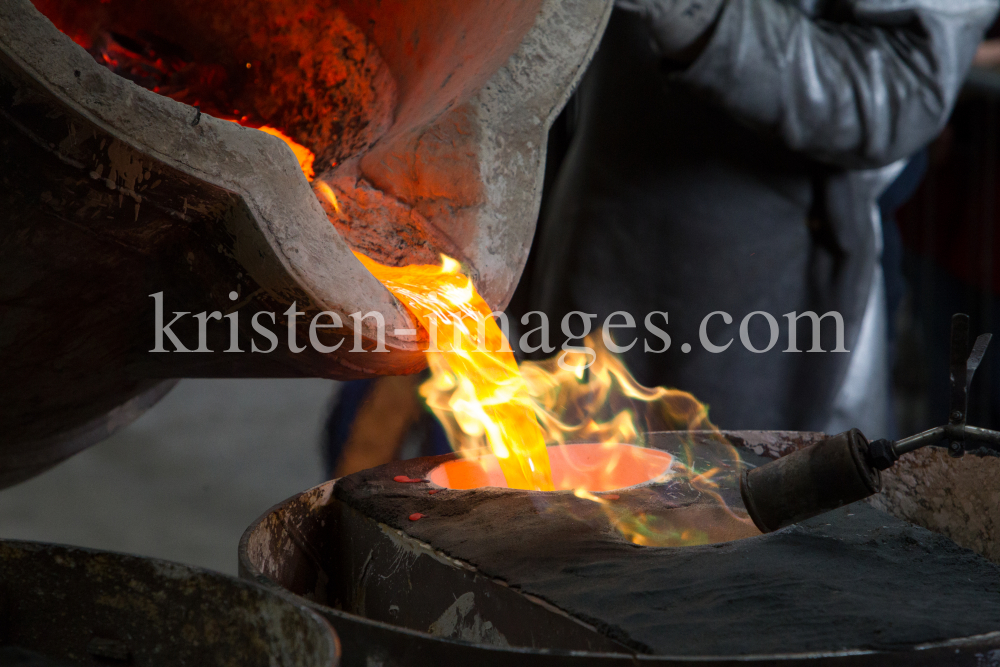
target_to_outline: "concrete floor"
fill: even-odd
[[[38,477],[0,492],[0,537],[79,545],[174,560],[235,575],[238,541],[245,528],[272,505],[323,481],[318,441],[326,411],[337,384],[326,380],[185,380],[140,419],[108,439]]]

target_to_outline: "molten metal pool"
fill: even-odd
[[[548,447],[554,490],[583,490],[593,492],[607,492],[664,480],[670,475],[674,459],[669,453],[627,444],[571,444]],[[447,489],[463,490],[486,487],[509,488],[496,455],[488,454],[478,457],[453,460],[434,468],[427,476],[431,483]]]

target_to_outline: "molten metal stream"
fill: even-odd
[[[433,377],[421,387],[421,394],[447,430],[452,447],[468,457],[449,470],[459,489],[493,486],[546,491],[562,489],[588,491],[610,490],[645,482],[670,472],[670,455],[646,452],[628,445],[642,439],[636,424],[637,405],[646,406],[645,422],[671,429],[712,429],[705,406],[685,392],[661,388],[648,389],[636,384],[622,364],[602,346],[587,341],[597,352],[568,352],[554,361],[518,365],[503,331],[496,324],[490,308],[454,259],[442,255],[442,265],[387,266],[355,251],[356,258],[413,314],[428,335],[427,359]],[[700,472],[680,461],[675,472],[714,495],[716,468]],[[598,444],[575,446],[576,457],[586,450],[587,463],[567,455],[569,448],[549,449],[548,444],[565,445],[568,437]],[[336,195],[325,182],[315,182],[313,191],[340,212]],[[557,456],[557,475],[554,483],[550,452]],[[481,456],[484,443],[494,456]],[[502,473],[503,485],[495,473]]]
[[[571,353],[560,358],[560,363],[529,363],[519,368],[505,335],[496,324],[490,308],[454,259],[442,255],[442,265],[387,266],[355,251],[356,257],[415,317],[430,337],[426,354],[433,377],[420,388],[429,406],[446,426],[454,449],[467,454],[477,453],[477,444],[485,441],[493,455],[457,462],[449,474],[463,478],[454,488],[474,488],[487,485],[542,491],[564,489],[582,492],[613,490],[661,477],[671,471],[670,455],[642,451],[626,444],[640,438],[633,409],[613,410],[605,421],[596,416],[610,404],[612,384],[629,401],[660,407],[670,428],[711,428],[705,407],[687,393],[662,388],[648,389],[637,385],[620,362],[599,346],[592,360],[584,353]],[[313,181],[313,153],[276,129],[259,127],[289,144],[308,180]],[[716,469],[699,472],[680,463],[676,470],[712,494]],[[574,445],[575,456],[565,446],[554,451],[557,463],[555,483],[547,443],[564,443],[569,435],[602,444]],[[314,183],[314,192],[340,213],[340,205],[331,187],[320,180]],[[566,423],[566,416],[575,412],[585,415],[574,425]],[[574,459],[586,450],[587,463]],[[505,484],[496,479],[496,472],[502,473]],[[499,466],[491,478],[490,465]]]
[[[447,407],[466,434],[474,438],[485,436],[510,488],[550,491],[554,489],[546,443],[532,406],[532,400],[507,340],[491,316],[492,310],[476,291],[471,279],[461,273],[458,262],[442,255],[442,266],[420,265],[393,267],[381,264],[355,251],[359,260],[411,312],[430,335],[431,346],[426,352],[433,375],[431,391],[454,393]],[[313,181],[315,155],[276,128],[262,126],[257,129],[283,140],[293,152],[307,180]],[[315,184],[315,193],[326,200],[339,212],[340,206],[333,191],[325,182]]]
[[[484,434],[510,488],[545,490],[554,490],[545,438],[534,413],[531,396],[507,341],[491,315],[492,310],[477,293],[471,279],[461,273],[458,261],[443,256],[443,266],[415,265],[391,268],[355,252],[358,258],[415,316],[430,336],[430,346],[426,352],[433,376],[430,383],[445,391],[453,391],[449,406],[463,431],[474,437]]]

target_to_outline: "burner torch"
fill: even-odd
[[[882,439],[869,442],[857,428],[837,435],[761,466],[745,470],[741,477],[741,493],[745,507],[757,527],[766,534],[874,495],[881,491],[881,472],[893,466],[900,457],[923,447],[945,443],[951,456],[960,457],[965,454],[968,442],[1000,451],[1000,432],[967,425],[968,391],[972,378],[984,355],[992,334],[978,336],[970,353],[968,349],[969,316],[957,313],[952,319],[950,364],[951,404],[949,423],[897,441]]]

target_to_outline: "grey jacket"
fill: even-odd
[[[616,10],[594,62],[580,87],[575,137],[542,224],[531,286],[531,304],[557,320],[574,309],[604,317],[620,309],[634,314],[639,324],[639,343],[625,356],[628,366],[643,384],[682,387],[710,405],[712,419],[723,428],[821,430],[831,422],[835,400],[847,375],[851,354],[788,352],[788,313],[839,311],[844,319],[847,350],[855,349],[881,252],[876,200],[898,171],[893,165],[926,145],[944,126],[979,41],[1000,5],[996,0],[728,0],[705,50],[687,69],[670,71],[655,53],[647,26],[635,15]],[[768,353],[752,353],[741,343],[738,325],[754,310],[773,314],[780,326],[779,341]],[[672,347],[661,355],[644,351],[643,336],[657,350],[662,341],[641,330],[643,317],[651,311],[667,311]],[[714,344],[735,340],[725,353],[708,353],[698,340],[703,317],[724,310],[735,319],[728,327],[718,315],[706,329]],[[767,346],[772,330],[763,316],[749,321],[748,336],[758,350]],[[799,350],[812,347],[811,322],[803,318],[796,327]],[[823,320],[823,347],[834,348],[834,320]]]

